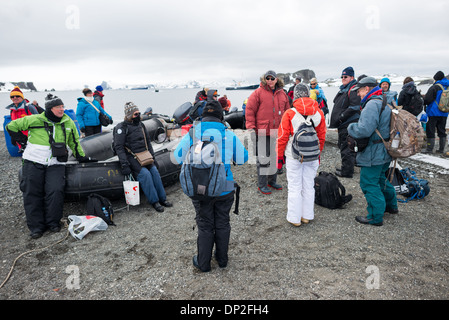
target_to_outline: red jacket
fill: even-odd
[[[274,91],[270,89],[263,79],[259,87],[250,96],[247,103],[245,112],[246,124],[246,129],[255,129],[257,133],[261,130],[266,130],[265,135],[270,135],[270,131],[274,129],[277,130],[280,124],[282,116],[285,111],[289,109],[289,101],[287,96],[283,89],[283,83],[278,79],[277,85]]]
[[[104,104],[103,100],[104,94],[102,92],[96,91],[95,91],[93,95],[95,100],[96,99],[99,102],[101,107],[104,109]]]
[[[322,111],[319,107],[317,101],[307,97],[297,99],[293,102],[293,106],[303,117],[311,116],[320,144],[320,151],[323,151],[327,129],[324,115]],[[282,157],[284,154],[288,157],[292,157],[290,149],[291,149],[291,140],[294,134],[295,128],[293,128],[292,120],[296,115],[293,109],[289,109],[284,114],[282,118],[281,124],[278,130],[278,135],[276,149],[278,157]]]

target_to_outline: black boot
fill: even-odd
[[[428,138],[427,141],[427,148],[421,153],[425,153],[429,154],[433,153],[433,151],[435,144],[435,138]]]
[[[441,137],[443,138],[439,138],[439,149],[435,152],[440,153],[444,153],[444,150],[446,142],[446,137]]]

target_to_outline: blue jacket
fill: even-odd
[[[80,128],[84,128],[87,126],[96,126],[100,125],[99,114],[91,104],[83,98],[78,98],[78,103],[76,113],[76,115]],[[97,100],[93,100],[92,103],[100,112],[106,114],[112,121],[112,117],[102,108]]]
[[[233,175],[231,169],[231,163],[234,162],[240,166],[248,161],[248,152],[239,139],[232,131],[226,129],[226,127],[222,122],[211,120],[215,117],[207,117],[193,126],[194,134],[195,139],[201,139],[202,136],[210,136],[215,141],[224,141],[224,151],[222,155],[222,160],[225,165],[226,175],[228,181],[233,181]],[[190,134],[186,134],[181,140],[174,152],[174,156],[177,162],[181,165],[189,149],[193,142],[191,138]],[[225,191],[222,195],[229,193]]]
[[[449,85],[449,80],[446,78],[443,79],[435,82],[435,84],[431,87],[429,89],[424,99],[426,104],[427,104],[426,111],[427,115],[430,116],[435,116],[448,117],[448,113],[443,112],[439,110],[438,105],[439,102],[441,97],[442,92],[441,87],[436,84],[440,84],[446,89],[447,89]]]
[[[317,96],[317,101],[319,105],[321,102],[321,101],[325,100],[327,104],[327,100],[324,93],[323,89],[317,84],[315,87],[316,91],[317,89],[319,93]],[[312,86],[309,86],[309,90],[314,90],[310,87]]]
[[[388,153],[383,143],[373,143],[374,140],[382,140],[375,131],[377,128],[384,139],[389,138],[391,110],[387,105],[381,115],[380,113],[382,105],[382,96],[375,95],[370,97],[364,102],[362,100],[362,111],[358,122],[349,124],[348,129],[348,134],[355,138],[363,138],[370,137],[370,142],[364,151],[357,153],[357,165],[367,167],[379,165],[382,165],[391,161],[391,157]],[[377,86],[374,90],[381,90]]]

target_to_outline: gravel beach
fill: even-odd
[[[268,195],[259,194],[256,185],[256,168],[254,164],[233,167],[234,177],[241,187],[240,215],[231,214],[231,234],[228,266],[222,270],[213,259],[211,273],[201,273],[192,266],[192,257],[196,252],[196,235],[193,206],[178,184],[166,188],[168,199],[175,205],[158,214],[143,198],[140,205],[127,210],[124,200],[112,202],[116,211],[115,224],[106,230],[89,233],[83,240],[76,240],[64,229],[57,233],[48,233],[36,240],[31,239],[26,224],[21,194],[18,183],[18,172],[22,159],[10,157],[5,145],[3,132],[0,133],[0,284],[6,279],[15,259],[23,253],[34,249],[18,259],[10,277],[0,290],[0,300],[251,300],[445,300],[449,298],[449,220],[448,216],[449,176],[433,166],[408,159],[399,163],[403,167],[410,167],[422,178],[430,180],[431,193],[423,199],[399,204],[399,215],[386,214],[383,227],[358,224],[355,220],[355,215],[365,215],[366,202],[359,186],[359,167],[353,179],[340,178],[347,192],[353,194],[353,200],[342,209],[331,210],[315,205],[315,219],[310,223],[296,228],[286,221],[287,185],[285,173],[277,179],[285,188]],[[340,158],[338,149],[329,132],[319,171],[334,172]],[[74,214],[83,215],[85,210],[85,202],[65,202],[64,217]]]

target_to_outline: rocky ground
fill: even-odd
[[[7,277],[15,259],[24,252],[29,252],[18,259],[10,277],[0,289],[0,300],[89,300],[93,299],[118,300],[289,300],[402,300],[431,299],[444,300],[449,299],[449,259],[448,251],[449,221],[448,214],[449,176],[435,166],[411,160],[399,164],[414,169],[419,177],[429,180],[431,191],[426,198],[399,205],[400,213],[396,215],[386,214],[383,227],[361,225],[354,220],[355,215],[365,215],[366,202],[359,186],[359,168],[352,179],[340,179],[354,199],[341,210],[330,210],[319,206],[315,207],[315,221],[295,228],[286,221],[287,186],[285,173],[277,179],[285,189],[266,196],[257,192],[255,164],[233,167],[235,178],[242,188],[239,215],[231,214],[231,235],[228,267],[222,270],[213,260],[211,273],[201,273],[192,266],[192,257],[196,252],[196,231],[192,204],[177,184],[167,188],[168,199],[174,203],[174,207],[166,209],[164,213],[158,213],[145,201],[139,206],[117,211],[115,218],[116,225],[104,231],[92,232],[81,240],[76,240],[64,229],[58,233],[48,233],[36,240],[31,239],[26,225],[21,193],[18,187],[18,171],[22,159],[9,157],[2,132],[0,139],[0,286]],[[330,137],[323,152],[320,170],[334,172],[339,160],[339,152]],[[84,214],[85,202],[73,202],[64,204],[64,216]],[[113,202],[115,209],[124,208],[126,203],[122,200]]]

